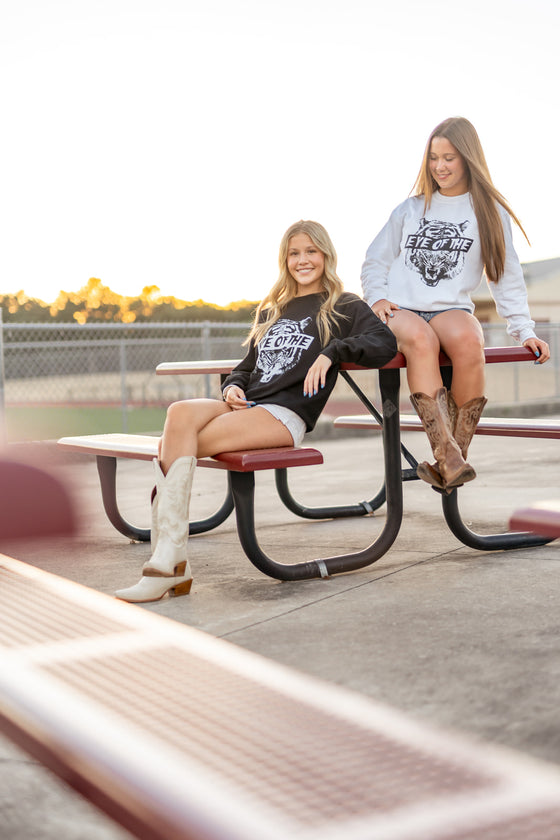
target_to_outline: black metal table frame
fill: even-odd
[[[220,525],[235,510],[238,535],[245,553],[254,566],[269,576],[281,580],[298,580],[322,577],[355,570],[371,565],[387,553],[399,533],[403,516],[403,481],[416,479],[416,458],[401,444],[399,402],[401,368],[383,368],[378,371],[382,410],[382,416],[347,371],[342,369],[341,374],[370,413],[382,422],[385,481],[379,492],[369,501],[348,505],[310,507],[300,504],[290,492],[286,468],[275,470],[276,485],[280,499],[289,510],[301,517],[315,520],[369,515],[386,502],[386,514],[384,526],[374,541],[361,551],[303,562],[287,564],[273,560],[261,549],[256,533],[254,505],[255,483],[254,472],[228,471],[228,488],[222,506],[210,517],[190,523],[190,534],[204,533]],[[545,544],[552,540],[527,532],[509,532],[485,535],[474,532],[463,522],[458,505],[458,492],[456,488],[449,494],[441,494],[443,513],[448,527],[461,543],[478,550],[499,550],[531,547]],[[112,524],[122,533],[134,540],[145,541],[150,539],[150,530],[137,528],[121,517],[116,498],[116,456],[97,456],[104,508]],[[449,383],[451,368],[442,368],[442,376]],[[403,469],[402,456],[410,466]]]

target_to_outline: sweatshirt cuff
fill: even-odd
[[[321,354],[325,356],[331,360],[332,364],[336,364],[339,360],[339,355],[336,351],[336,349],[334,345],[336,340],[333,340],[329,345],[321,350]]]
[[[225,386],[222,391],[222,398],[225,402],[227,391],[231,388],[236,386],[233,384],[229,384]]]
[[[369,287],[364,284],[363,289],[364,294],[363,297],[367,304],[371,307],[379,300],[383,299],[387,299],[388,289],[385,287]]]
[[[533,329],[529,328],[525,328],[520,331],[519,336],[519,340],[520,344],[523,344],[523,342],[530,338],[535,338],[536,334]]]

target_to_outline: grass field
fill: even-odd
[[[162,430],[166,413],[165,408],[130,408],[124,416],[120,407],[75,407],[57,406],[13,407],[7,406],[6,411],[6,430],[8,443],[37,440],[55,440],[64,436],[84,434],[95,434],[116,432],[141,433],[158,433]]]

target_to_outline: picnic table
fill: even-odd
[[[306,518],[317,519],[347,516],[364,516],[386,502],[387,512],[381,532],[371,544],[361,551],[324,558],[319,561],[321,576],[354,570],[371,564],[381,558],[393,544],[399,532],[403,518],[403,481],[415,479],[417,462],[413,455],[401,444],[399,403],[401,370],[406,367],[406,358],[398,352],[392,361],[378,370],[382,410],[378,411],[353,376],[353,372],[365,369],[357,365],[348,363],[341,365],[341,373],[369,414],[379,421],[382,428],[385,479],[383,487],[369,503],[316,507],[300,504],[291,494],[288,486],[286,472],[277,476],[277,487],[283,503],[295,513]],[[445,521],[454,535],[467,546],[481,550],[509,549],[536,546],[548,542],[551,538],[527,530],[490,534],[475,533],[464,521],[459,510],[458,492],[455,488],[451,493],[441,493],[441,502]],[[238,360],[167,362],[157,366],[156,371],[158,375],[229,374]],[[486,363],[534,362],[534,355],[529,349],[522,347],[499,347],[485,349]],[[252,540],[248,550],[244,545],[248,558],[265,573],[270,573],[270,561]],[[527,435],[531,433],[526,424],[522,429],[506,419],[501,422],[495,433]],[[444,381],[449,387],[451,376],[451,361],[443,352],[440,356],[440,364]],[[548,437],[560,437],[560,427],[556,424],[548,427]],[[409,468],[402,468],[402,456],[409,463]],[[309,574],[302,568],[302,576],[317,576],[317,572]],[[360,464],[352,464],[351,469],[360,469]]]

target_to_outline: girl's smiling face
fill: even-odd
[[[325,261],[322,253],[307,234],[301,233],[291,237],[288,244],[287,261],[288,271],[298,285],[297,297],[318,292],[324,290],[323,281]]]
[[[467,168],[463,158],[450,141],[443,137],[435,137],[432,140],[430,148],[429,161],[430,173],[438,185],[441,194],[447,196],[457,196],[468,192],[469,185]]]

